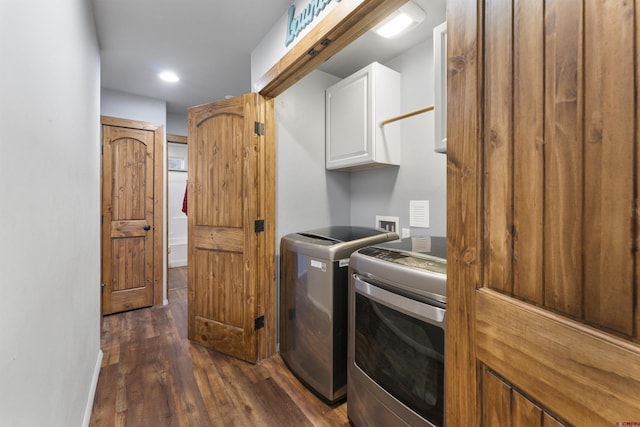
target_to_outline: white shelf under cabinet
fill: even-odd
[[[401,152],[400,145],[400,123],[392,123],[381,128],[380,121],[400,115],[400,73],[375,62],[337,83],[326,90],[326,169],[337,169],[356,170],[384,166],[399,165]]]

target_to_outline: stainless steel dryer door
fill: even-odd
[[[366,424],[373,426],[402,421],[409,425],[424,426],[444,426],[444,363],[445,309],[427,303],[392,291],[391,287],[378,286],[355,273],[352,277],[349,364],[349,416],[358,424],[358,417],[367,418]]]

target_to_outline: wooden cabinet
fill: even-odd
[[[399,115],[400,111],[400,74],[375,62],[332,86],[326,90],[326,168],[355,170],[374,167],[396,165],[400,165],[400,127],[398,123],[389,124],[381,128],[380,121]]]

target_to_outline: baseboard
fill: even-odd
[[[95,395],[97,388],[98,380],[102,362],[103,356],[102,350],[99,350],[98,356],[94,370],[88,397],[85,409],[84,419],[82,423],[83,427],[88,427],[90,422]]]

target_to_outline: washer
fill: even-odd
[[[351,226],[336,226],[290,234],[281,239],[280,265],[280,352],[283,359],[292,372],[309,388],[331,404],[346,397],[347,363],[347,299],[349,257],[355,250],[367,246],[398,239],[397,233],[372,228]]]

